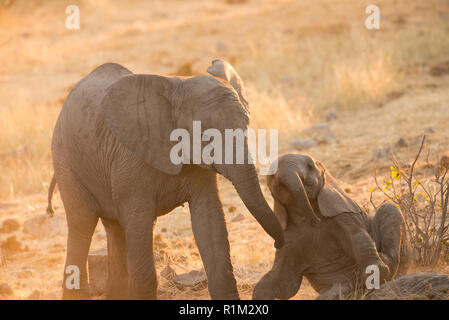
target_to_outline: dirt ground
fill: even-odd
[[[14,294],[0,297],[6,299],[25,299],[36,289],[42,299],[60,299],[66,244],[65,228],[54,233],[24,232],[25,221],[45,213],[48,183],[52,174],[50,146],[51,133],[59,111],[69,91],[78,80],[103,62],[116,61],[137,73],[203,74],[212,59],[219,57],[230,61],[241,75],[248,90],[253,127],[279,128],[281,152],[293,152],[289,139],[309,137],[303,130],[317,123],[328,122],[332,133],[339,139],[319,144],[307,151],[323,162],[333,174],[345,184],[352,197],[367,208],[375,169],[381,175],[387,175],[391,162],[388,157],[373,159],[373,150],[393,145],[402,137],[409,145],[396,150],[397,155],[405,161],[411,161],[419,146],[414,141],[426,133],[428,150],[436,157],[449,149],[449,6],[447,1],[378,1],[381,12],[381,30],[369,31],[364,27],[366,1],[322,0],[318,1],[268,0],[228,1],[170,0],[103,1],[36,1],[15,1],[0,10],[0,123],[5,129],[0,146],[1,183],[0,192],[0,224],[7,219],[15,219],[21,227],[10,233],[0,232],[0,244],[15,236],[20,246],[4,251],[6,262],[0,269],[0,283],[8,283]],[[229,182],[220,176],[219,183],[228,226],[232,262],[241,298],[250,299],[255,283],[270,269],[274,255],[273,242],[251,216]],[[188,207],[181,207],[158,219],[156,230],[156,266],[158,273],[169,264],[178,274],[201,269],[202,264],[191,230]],[[207,290],[181,290],[159,275],[159,299],[210,299]],[[68,30],[64,27],[65,9],[68,4],[79,4],[81,12],[81,30]],[[99,224],[90,250],[103,249],[106,245],[104,229]],[[305,280],[294,299],[313,299],[318,295]],[[54,200],[57,216],[65,217],[62,203],[57,192]],[[262,188],[270,205],[273,200],[265,184],[265,177],[261,177]],[[333,110],[338,119],[327,120],[326,113]],[[9,154],[19,146],[26,146],[26,151]],[[379,203],[385,199],[376,191],[373,198]],[[439,270],[449,273],[448,266],[438,266]]]

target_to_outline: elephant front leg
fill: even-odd
[[[375,243],[367,231],[358,214],[348,213],[343,213],[335,217],[335,220],[340,230],[335,231],[339,233],[342,232],[344,245],[343,246],[348,253],[353,257],[359,267],[360,267],[361,276],[365,278],[370,275],[366,273],[369,266],[376,266],[379,270],[380,283],[384,282],[388,276],[389,272],[390,272],[388,267],[382,260],[377,251]],[[337,238],[342,238],[341,234],[337,234]]]
[[[130,299],[157,299],[157,280],[153,254],[153,234],[155,221],[156,217],[154,213],[148,210],[135,210],[131,210],[126,223],[120,223],[124,226],[125,234],[129,282],[128,289]]]
[[[192,228],[194,235],[204,266],[207,275],[209,292],[212,299],[239,299],[237,288],[230,257],[230,251],[227,231],[221,202],[218,196],[218,192],[212,186],[209,190],[207,194],[202,193],[201,195],[192,199],[189,203],[191,215]]]
[[[274,264],[271,270],[266,274],[262,278],[257,284],[253,292],[253,299],[258,300],[289,299],[294,296],[299,290],[302,280],[302,267],[298,260],[297,256],[294,253],[295,251],[287,245],[276,252]]]

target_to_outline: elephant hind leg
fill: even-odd
[[[387,264],[390,269],[389,280],[397,274],[398,270],[401,272],[405,272],[408,267],[409,261],[407,254],[407,250],[408,246],[405,228],[405,221],[399,208],[395,205],[391,203],[384,203],[377,211],[372,220],[372,235],[379,253],[383,261]]]
[[[88,282],[87,259],[92,237],[98,221],[98,205],[92,196],[77,179],[76,177],[69,172],[57,172],[56,177],[66,214],[68,229],[67,249],[63,283],[63,299],[88,299]]]

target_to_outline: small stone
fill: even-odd
[[[401,138],[396,142],[395,146],[398,148],[403,148],[408,147],[408,144],[404,138]]]
[[[326,122],[322,122],[324,123],[319,123],[310,128],[306,130],[305,131],[306,134],[310,135],[313,139],[319,143],[327,143],[333,141],[338,141],[337,137],[333,134],[328,123]]]
[[[326,120],[326,121],[330,121],[338,119],[338,118],[337,114],[333,111],[330,111],[326,113],[325,112],[324,116]]]
[[[175,276],[173,279],[173,281],[179,289],[183,290],[187,288],[189,288],[193,290],[199,290],[203,289],[207,287],[207,277],[204,271],[193,270],[188,273],[183,274]]]
[[[293,78],[289,76],[285,75],[287,76],[282,76],[280,79],[280,81],[281,85],[285,87],[289,86],[293,84]]]
[[[223,41],[218,41],[216,44],[216,50],[219,51],[227,51],[228,47]]]
[[[66,229],[66,221],[64,217],[60,215],[56,215],[50,218],[47,214],[41,214],[25,221],[23,225],[23,232],[31,235],[37,238],[46,238],[60,234],[65,234],[67,230]]]
[[[232,222],[238,222],[243,220],[244,219],[244,215],[240,213],[239,214],[235,216],[232,220]]]
[[[20,229],[20,225],[18,221],[14,219],[7,219],[5,220],[4,220],[1,228],[0,229],[0,233],[11,233],[16,231]]]
[[[89,285],[89,296],[97,296],[101,295],[105,293],[106,286],[108,274],[108,261],[107,248],[96,250],[89,253],[88,258]]]
[[[294,139],[290,140],[289,144],[295,149],[299,151],[309,149],[316,146],[317,144],[317,143],[314,139],[308,138],[304,139]]]
[[[42,293],[38,290],[34,290],[27,298],[27,300],[41,300],[43,296]]]
[[[232,213],[236,211],[236,207],[234,206],[230,206],[228,209],[229,212]]]
[[[435,131],[432,127],[431,127],[429,127],[425,129],[424,132],[425,133],[431,134],[436,132]]]
[[[172,280],[177,275],[174,269],[171,268],[170,265],[168,265],[164,267],[164,268],[160,273],[160,275],[164,278],[168,280]]]
[[[395,148],[393,147],[387,146],[389,147],[384,147],[376,149],[372,151],[372,158],[375,160],[386,159],[394,152]]]
[[[13,291],[7,283],[1,283],[0,286],[0,296],[5,296],[12,295],[13,293]]]

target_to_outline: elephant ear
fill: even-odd
[[[114,137],[124,146],[153,167],[169,174],[178,174],[182,168],[182,164],[174,164],[170,159],[170,151],[176,142],[170,141],[170,134],[177,124],[174,118],[175,110],[180,104],[179,91],[177,91],[182,82],[179,78],[172,78],[154,75],[129,75],[122,78],[109,87],[102,101],[101,106],[106,122]]]
[[[285,230],[287,226],[288,218],[288,214],[286,209],[276,198],[274,201],[274,206],[273,210],[275,215],[279,221],[280,224],[283,230]]]
[[[337,215],[341,213],[359,213],[363,211],[360,208],[347,194],[339,185],[335,178],[326,171],[323,176],[324,178],[324,184],[317,197],[318,205],[322,215],[328,217],[332,217]]]
[[[248,102],[246,94],[246,91],[244,87],[243,82],[238,74],[232,66],[232,65],[225,61],[221,59],[217,59],[212,61],[212,65],[208,67],[207,72],[212,75],[223,79],[229,82],[230,84],[238,94],[240,101],[249,112],[248,106]]]

